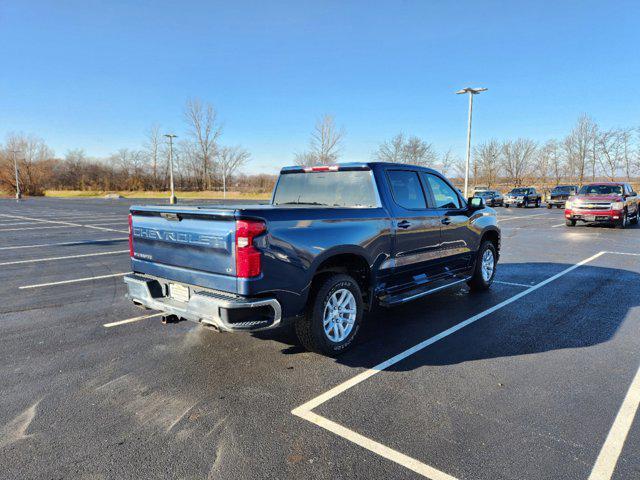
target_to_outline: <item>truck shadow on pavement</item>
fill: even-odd
[[[562,349],[584,348],[606,342],[612,338],[628,317],[631,309],[640,305],[640,274],[629,270],[588,266],[581,267],[486,316],[428,347],[420,356],[422,363],[436,365],[455,364],[468,361],[539,353]],[[337,363],[360,368],[371,368],[393,356],[478,314],[523,291],[527,288],[495,283],[488,292],[470,292],[466,287],[436,294],[400,307],[389,309],[379,308],[367,315],[356,344],[350,351],[335,359]],[[524,269],[545,271],[545,276],[535,283],[571,266],[567,264],[545,263],[501,264],[500,277],[508,282],[510,272],[520,273]],[[285,354],[304,353],[291,330],[255,333],[258,338],[268,338],[288,345],[281,351]],[[420,365],[404,360],[387,369],[391,371],[410,370]]]

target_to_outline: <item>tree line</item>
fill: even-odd
[[[619,128],[603,129],[589,116],[582,114],[566,136],[540,143],[528,138],[499,140],[493,139],[478,144],[473,148],[470,172],[471,184],[489,187],[533,185],[546,188],[563,183],[582,184],[589,181],[623,179],[632,182],[640,173],[640,128]],[[69,150],[59,159],[42,139],[32,135],[10,134],[0,148],[0,190],[15,191],[14,157],[18,164],[21,187],[26,194],[38,195],[47,189],[100,190],[166,190],[168,186],[168,144],[159,126],[151,126],[140,149],[121,149],[106,158],[89,158],[82,149]],[[240,172],[251,156],[243,146],[229,146],[221,143],[223,130],[214,106],[196,99],[186,101],[184,109],[185,130],[174,145],[173,152],[175,185],[178,190],[215,190],[229,187],[235,190],[258,192],[270,192],[275,181],[275,175],[253,175]],[[450,149],[438,153],[431,143],[417,136],[398,133],[378,146],[371,156],[372,160],[420,165],[435,168],[457,181],[464,179],[465,162]],[[311,133],[307,149],[294,153],[294,163],[308,166],[336,163],[342,159],[346,133],[330,115],[324,115],[316,123]]]
[[[550,139],[542,143],[526,138],[500,140],[493,139],[480,143],[473,148],[470,165],[470,178],[473,184],[491,188],[500,185],[514,186],[533,185],[547,188],[564,183],[579,184],[599,180],[619,180],[634,181],[640,174],[640,128],[620,128],[602,129],[589,115],[581,115],[569,133],[561,139]],[[447,150],[444,154],[438,155],[432,145],[417,137],[405,137],[402,133],[381,144],[373,158],[383,161],[410,163],[436,168],[457,180],[464,178],[465,162]]]
[[[63,157],[57,157],[44,140],[34,135],[9,134],[4,144],[0,144],[0,190],[15,191],[16,184],[14,166],[17,161],[21,189],[25,194],[40,195],[47,189],[60,190],[90,190],[105,191],[166,190],[169,186],[169,144],[163,130],[155,124],[146,132],[144,142],[139,149],[122,148],[105,158],[88,157],[83,149],[69,149]],[[183,113],[184,129],[173,146],[174,182],[178,190],[215,190],[227,187],[255,192],[270,191],[275,180],[275,175],[249,175],[239,172],[250,157],[250,153],[240,145],[224,145],[221,141],[223,130],[214,106],[197,99],[190,99],[185,104]]]

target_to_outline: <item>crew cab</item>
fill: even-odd
[[[550,209],[554,206],[559,209],[564,208],[566,202],[569,197],[577,194],[579,187],[575,185],[559,185],[554,187],[550,193],[549,197],[547,200],[547,208]]]
[[[625,228],[630,224],[637,224],[640,216],[639,197],[630,184],[622,182],[604,182],[600,183],[594,183],[582,186],[576,195],[567,200],[565,206],[565,216],[566,226],[574,227],[578,221],[588,223],[602,223],[612,225],[618,228]]]
[[[372,162],[313,167],[283,167],[269,205],[231,205],[131,206],[130,211],[130,253],[133,272],[125,277],[129,298],[140,307],[162,311],[165,321],[184,319],[214,327],[222,331],[255,331],[292,323],[302,345],[310,350],[334,356],[346,350],[356,338],[365,312],[377,306],[393,307],[466,282],[472,290],[488,290],[495,275],[500,249],[500,234],[494,210],[487,208],[481,198],[464,199],[444,176],[431,169],[399,164]]]
[[[504,196],[504,205],[507,209],[512,205],[519,207],[525,207],[532,205],[536,208],[540,206],[542,199],[541,195],[537,192],[535,188],[529,187],[523,188],[514,188],[509,193]]]

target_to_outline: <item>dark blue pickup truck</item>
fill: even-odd
[[[346,350],[353,342],[362,324],[364,312],[378,305],[389,308],[465,282],[474,290],[488,289],[494,277],[500,249],[500,233],[495,214],[480,197],[466,201],[444,176],[433,170],[409,165],[372,162],[313,167],[283,167],[269,205],[132,206],[130,212],[130,250],[133,273],[125,276],[129,298],[137,305],[163,312],[167,320],[185,319],[205,324],[222,331],[255,331],[293,322],[300,341],[309,350],[334,355]]]

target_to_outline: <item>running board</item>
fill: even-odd
[[[379,302],[380,306],[389,307],[400,305],[411,301],[437,292],[463,283],[468,281],[472,277],[466,277],[435,287],[432,285],[428,285],[412,289],[404,292],[391,295],[387,295],[380,297]]]

